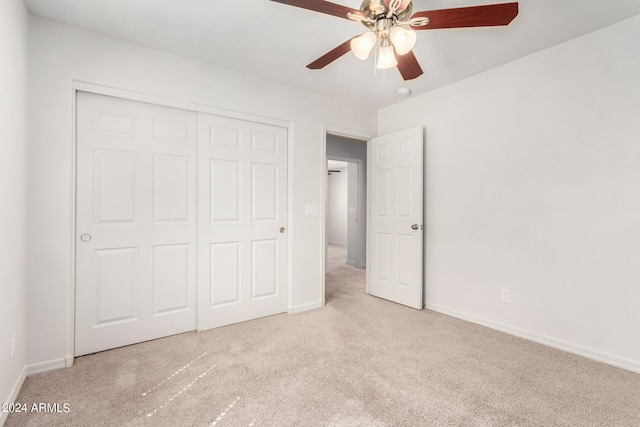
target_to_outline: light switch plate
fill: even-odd
[[[305,216],[318,216],[319,214],[319,206],[317,205],[305,205]]]

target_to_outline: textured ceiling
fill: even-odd
[[[375,71],[373,60],[361,61],[349,53],[322,70],[308,70],[305,65],[353,36],[364,32],[365,28],[359,23],[265,0],[23,0],[32,14],[65,23],[95,32],[273,81],[342,99],[355,99],[375,107],[390,105],[401,100],[395,92],[400,86],[408,87],[414,94],[421,94],[631,17],[640,13],[640,0],[524,0],[519,2],[520,14],[509,26],[503,27],[420,31],[414,52],[425,73],[414,81],[404,82],[395,68],[383,72]],[[500,0],[414,0],[414,11],[439,9],[496,3]],[[360,0],[337,0],[336,3],[358,9]]]

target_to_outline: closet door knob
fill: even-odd
[[[80,235],[80,240],[83,242],[89,242],[92,238],[93,237],[89,234],[87,233]]]
[[[418,224],[414,224],[410,227],[414,230],[418,230],[419,229],[419,225]]]
[[[285,227],[280,227],[280,233],[284,233],[285,231]]]

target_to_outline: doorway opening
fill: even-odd
[[[330,304],[335,295],[346,293],[366,293],[366,178],[367,140],[326,133],[326,164],[325,185],[324,234],[325,246],[324,250],[325,282],[324,292],[325,302]]]
[[[359,212],[359,230],[363,231],[359,238],[364,242],[361,247],[366,254],[366,272],[364,276],[364,289],[367,294],[418,309],[424,306],[423,266],[424,242],[423,234],[424,224],[424,133],[421,126],[382,136],[355,138],[346,133],[334,135],[331,130],[324,129],[325,144],[322,159],[325,179],[322,191],[324,195],[322,214],[323,239],[327,245],[326,227],[328,186],[328,160],[361,162],[364,166],[359,175],[366,178],[360,182]],[[331,297],[327,273],[322,285],[323,306]],[[347,150],[354,147],[363,149],[364,160],[359,159]],[[328,247],[322,258],[324,271],[329,273],[332,266],[327,262]],[[332,281],[332,291],[340,292]]]

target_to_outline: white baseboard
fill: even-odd
[[[26,372],[27,376],[39,373],[68,367],[67,366],[67,358],[60,358],[62,359],[50,360],[52,361],[43,362],[26,366]]]
[[[294,314],[312,310],[317,309],[322,307],[322,303],[323,302],[319,301],[313,303],[291,307],[289,311],[289,314]]]
[[[24,367],[21,372],[16,381],[7,399],[2,401],[4,403],[13,403],[15,402],[25,380],[27,375],[26,371],[26,367]],[[9,413],[7,412],[0,411],[0,427],[4,425],[8,417]]]
[[[623,358],[579,345],[522,329],[509,325],[487,319],[453,309],[437,305],[426,303],[426,308],[430,310],[484,326],[515,336],[587,358],[596,361],[636,373],[640,374],[640,362]]]

